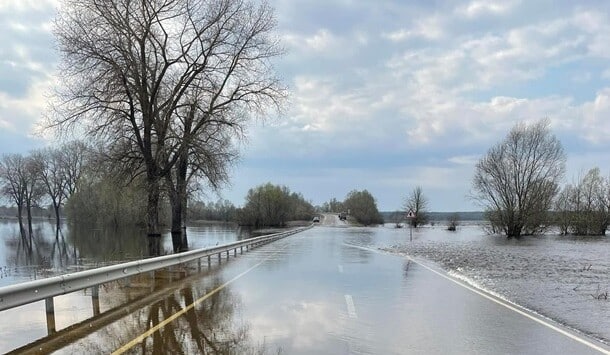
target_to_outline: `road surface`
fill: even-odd
[[[200,274],[178,270],[166,275],[166,279],[184,277],[183,281],[151,286],[134,282],[106,289],[100,296],[101,310],[114,312],[112,319],[101,323],[89,322],[91,334],[71,338],[68,331],[63,340],[53,344],[42,342],[31,349],[55,350],[59,353],[179,353],[298,354],[609,354],[607,347],[566,330],[557,325],[511,308],[500,301],[467,288],[435,270],[405,258],[381,253],[363,246],[374,244],[377,238],[404,238],[404,231],[388,229],[362,228],[335,228],[346,224],[334,215],[325,215],[319,226],[228,260]],[[72,301],[72,311],[86,313],[90,306],[87,302]]]

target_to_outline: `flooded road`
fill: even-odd
[[[309,354],[399,354],[412,353],[435,354],[547,354],[552,353],[593,354],[601,352],[582,342],[570,332],[564,334],[502,305],[502,301],[476,293],[430,269],[406,258],[376,251],[378,246],[405,242],[405,231],[386,228],[338,228],[320,226],[221,262],[199,273],[193,267],[156,275],[154,279],[131,280],[128,284],[117,283],[100,290],[99,303],[101,315],[79,325],[77,329],[62,333],[62,325],[57,325],[62,337],[51,346],[46,341],[31,348],[62,353],[143,353]],[[73,317],[73,323],[92,314],[91,297],[86,291],[57,299],[58,317]],[[29,318],[28,332],[46,333],[44,314],[37,315],[44,306],[30,305],[6,318],[3,312],[0,323],[8,319]],[[8,351],[6,339],[23,338],[22,333],[3,326],[0,351]],[[183,278],[179,283],[169,280]]]

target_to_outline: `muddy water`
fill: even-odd
[[[610,299],[605,299],[605,295],[610,291],[610,237],[583,237],[548,235],[537,237],[528,237],[517,240],[487,235],[477,226],[463,226],[456,232],[450,232],[441,227],[423,228],[415,232],[413,242],[392,238],[390,233],[370,244],[393,253],[403,254],[432,261],[454,276],[480,288],[493,292],[503,298],[518,304],[574,329],[610,344]]]

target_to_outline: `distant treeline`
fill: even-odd
[[[469,212],[426,212],[429,222],[433,222],[448,221],[455,217],[460,221],[479,221],[484,220],[484,212],[474,211]],[[382,211],[381,214],[385,222],[391,223],[404,222],[406,219],[406,211]]]
[[[52,207],[47,208],[47,209],[34,206],[32,209],[32,217],[37,218],[53,218],[53,213]],[[12,206],[0,206],[0,218],[17,218],[18,212],[16,207]]]

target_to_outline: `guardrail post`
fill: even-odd
[[[219,252],[218,255],[218,262],[221,263],[221,258],[222,252]]]
[[[201,269],[201,258],[199,258],[198,261],[198,270],[200,273]]]
[[[227,250],[226,253],[226,258],[229,259],[229,250]]]
[[[243,246],[240,246],[240,254],[243,254]]]
[[[92,301],[93,315],[96,316],[100,314],[99,290],[99,285],[96,285],[91,287],[91,297]]]
[[[55,318],[54,313],[54,302],[53,297],[45,298],[46,318],[48,335],[50,335],[56,332]]]
[[[211,255],[209,255],[207,256],[208,268],[211,267]]]
[[[234,251],[234,257],[238,256],[237,255],[237,248],[235,248]]]

